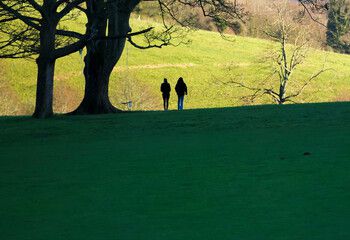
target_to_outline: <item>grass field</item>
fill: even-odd
[[[219,84],[220,80],[224,82],[234,79],[245,83],[251,86],[267,77],[269,71],[267,57],[277,45],[265,40],[234,36],[230,41],[226,41],[217,33],[202,31],[195,31],[187,37],[192,40],[192,44],[175,47],[166,47],[162,49],[139,50],[128,45],[111,78],[110,95],[113,103],[121,108],[120,102],[131,100],[135,103],[135,109],[152,110],[161,108],[161,96],[159,92],[159,87],[163,77],[167,77],[173,88],[179,76],[183,76],[188,85],[189,95],[186,101],[185,108],[207,108],[237,106],[244,104],[240,98],[248,92],[232,86]],[[342,100],[350,100],[350,56],[310,49],[305,62],[294,75],[296,81],[290,85],[293,92],[303,81],[322,68],[326,58],[326,67],[333,70],[324,74],[310,85],[296,102],[322,102]],[[36,69],[34,61],[14,60],[0,60],[0,115],[25,114],[30,114],[34,108]],[[84,80],[82,72],[83,64],[78,52],[58,61],[56,70],[55,85],[55,102],[54,107],[56,112],[67,112],[73,110],[79,103],[83,95]],[[135,31],[154,22],[132,19],[132,26]],[[171,108],[175,108],[176,97],[173,93],[171,100]],[[74,28],[83,30],[84,24],[76,22]],[[271,103],[271,99],[265,98],[256,103]]]
[[[273,240],[305,239],[344,240],[350,239],[350,147],[350,103],[345,103],[243,107],[236,108],[159,112],[139,112],[114,115],[75,117],[58,116],[47,120],[34,120],[28,117],[1,117],[0,122],[0,239],[12,240],[33,239],[60,239],[181,240],[185,239],[198,240],[266,239]]]

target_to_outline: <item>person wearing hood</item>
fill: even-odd
[[[175,87],[175,90],[178,96],[178,110],[183,110],[184,104],[184,96],[187,95],[187,86],[184,81],[182,77],[180,77]]]

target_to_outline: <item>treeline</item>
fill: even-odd
[[[350,27],[350,0],[330,0],[327,4],[326,11],[313,11],[310,19],[310,13],[296,0],[289,0],[289,7],[294,13],[294,24],[296,29],[307,29],[309,33],[313,36],[310,40],[312,46],[316,48],[331,50],[332,49],[337,52],[346,53],[350,53],[350,47],[349,43],[350,39],[349,33]],[[244,19],[235,21],[228,26],[203,15],[200,8],[192,9],[189,12],[187,8],[179,10],[184,18],[190,15],[194,26],[198,29],[212,31],[219,31],[232,34],[257,38],[267,38],[265,32],[267,26],[273,24],[276,20],[276,15],[274,12],[274,4],[282,1],[268,0],[240,0],[239,2],[244,8],[247,14]],[[157,3],[152,1],[144,1],[139,4],[135,12],[138,17],[144,17],[156,20],[161,20],[160,12],[157,8]],[[295,37],[290,38],[291,43],[295,40]]]

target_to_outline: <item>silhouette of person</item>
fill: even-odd
[[[168,83],[166,78],[164,78],[164,82],[161,85],[161,89],[160,89],[162,93],[163,98],[163,102],[164,110],[168,110],[170,94],[171,90],[170,84]]]
[[[187,95],[187,87],[182,77],[180,77],[175,87],[176,92],[178,96],[178,110],[183,110],[184,96],[185,95]]]

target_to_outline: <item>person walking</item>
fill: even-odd
[[[167,110],[168,110],[170,94],[171,90],[171,87],[166,78],[164,78],[164,82],[161,85],[161,90],[163,98],[163,104],[165,112]]]
[[[184,99],[184,95],[187,95],[187,87],[182,77],[180,77],[177,82],[176,86],[175,87],[176,92],[178,96],[178,110],[183,110]]]

